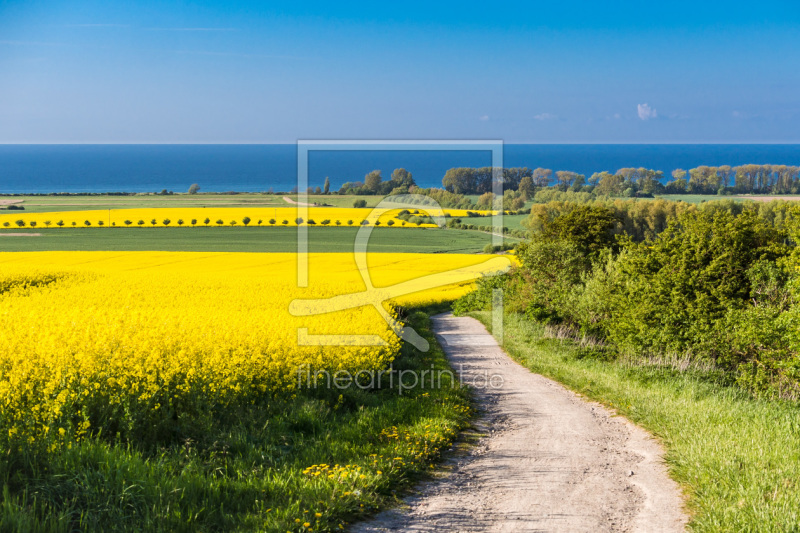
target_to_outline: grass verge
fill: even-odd
[[[470,418],[469,393],[456,384],[435,389],[414,386],[402,391],[388,387],[384,377],[383,387],[366,390],[356,387],[306,389],[291,398],[267,400],[208,423],[185,441],[154,446],[91,437],[69,448],[37,453],[34,447],[0,455],[0,531],[334,531],[394,501],[411,484],[425,476]],[[392,367],[396,370],[447,370],[449,366],[430,329],[429,310],[411,312],[408,322],[431,343],[432,349],[424,354],[407,345]]]
[[[756,399],[740,390],[723,384],[706,374],[695,372],[679,372],[669,368],[632,366],[592,358],[573,341],[548,338],[544,327],[516,315],[507,315],[504,325],[503,347],[512,357],[531,370],[560,382],[590,399],[601,402],[656,435],[666,448],[666,459],[672,477],[683,487],[692,516],[690,528],[696,531],[800,531],[800,407],[795,403]],[[487,325],[492,321],[489,311],[471,314]]]

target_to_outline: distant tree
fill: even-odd
[[[84,225],[88,227],[89,226],[91,226],[91,222],[87,220],[85,220],[84,223]]]
[[[381,224],[380,220],[376,220],[374,224],[376,227],[381,225]]]
[[[362,227],[363,226],[369,225],[369,224],[368,220],[362,220],[361,223]]]
[[[318,185],[315,189],[314,193],[318,195],[322,194],[322,190]]]
[[[217,225],[220,226],[224,225],[224,221],[222,219],[218,219],[216,222]]]
[[[339,226],[341,225],[341,221],[340,220],[336,220],[336,225]]]
[[[15,223],[18,227],[24,227],[25,225],[25,224],[24,220],[18,219],[20,220],[16,220]]]
[[[50,220],[46,220],[44,223],[47,227],[51,226],[52,222]]]
[[[411,172],[403,168],[399,168],[394,170],[391,176],[391,180],[394,187],[404,187],[409,188],[415,185],[415,183]]]
[[[625,178],[619,174],[612,174],[604,170],[603,172],[594,174],[591,179],[596,183],[595,194],[602,196],[621,196],[626,188]]]
[[[167,189],[162,189],[162,191],[158,194],[161,195],[168,195],[168,193]]]
[[[298,217],[298,218],[295,219],[295,223],[298,225],[301,225],[303,223],[303,219]]]
[[[257,223],[259,226],[262,225],[263,221],[264,220],[260,219],[257,222]]]
[[[535,192],[535,187],[532,176],[526,176],[521,179],[518,189],[525,199],[529,199],[532,198]]]
[[[244,217],[242,220],[243,225],[246,227],[251,221],[252,220],[248,217]]]
[[[578,178],[579,174],[571,171],[557,171],[556,176],[559,186],[564,190],[568,189],[577,178]]]
[[[165,218],[162,222],[164,226],[168,226],[171,222],[171,220],[167,218]]]
[[[285,219],[282,221],[282,225],[288,225],[289,223],[289,221]]]
[[[64,221],[62,220],[60,220],[56,222],[56,225],[60,227],[63,227],[64,223]]]
[[[325,178],[324,187],[324,194],[329,194],[330,190],[330,181],[329,177],[327,177]]]
[[[144,220],[140,220],[136,223],[140,226],[144,225],[145,223],[145,221]]]
[[[491,209],[493,205],[495,197],[494,193],[490,192],[486,192],[480,196],[476,204],[480,208],[487,209]]]
[[[365,187],[369,192],[376,193],[379,191],[382,180],[381,171],[379,170],[373,170],[365,176],[365,180],[364,181]]]
[[[9,227],[10,225],[11,224],[7,221],[6,221],[2,223],[4,227]]]
[[[539,188],[548,186],[551,178],[552,178],[553,172],[551,169],[539,168],[535,168],[532,174],[532,180],[535,187]]]
[[[236,220],[232,220],[230,223],[231,226],[235,226],[237,223],[237,221]]]
[[[77,226],[77,222],[76,221],[72,221],[71,224],[73,227]]]
[[[35,220],[34,221],[30,221],[29,225],[31,226],[29,227],[36,227],[37,223]]]
[[[191,219],[190,223],[191,223],[192,226],[195,226],[197,223],[197,219]]]
[[[316,223],[313,219],[309,219],[307,222],[308,225],[316,225]]]
[[[321,223],[324,227],[325,226],[329,225],[331,221],[330,219],[325,219],[321,221]]]
[[[204,223],[207,227],[208,225],[211,221],[210,218],[206,217],[203,222],[204,222]]]
[[[196,183],[195,183],[190,186],[188,190],[188,194],[192,195],[197,194],[200,190],[200,186]]]
[[[687,192],[688,183],[686,179],[687,173],[684,169],[677,169],[672,172],[673,180],[667,183],[664,190],[669,194],[683,194]]]
[[[100,220],[98,222],[98,226],[102,226],[104,225],[104,221]]]
[[[442,183],[443,187],[448,191],[458,194],[473,194],[477,189],[477,183],[476,169],[472,168],[461,167],[459,168],[452,168],[447,170],[443,178]]]
[[[133,221],[125,219],[124,224],[127,226],[129,226],[133,223],[131,222]]]
[[[354,223],[354,221],[352,220],[348,220],[347,223],[348,225],[352,226]]]
[[[365,208],[367,204],[366,200],[364,199],[356,199],[353,203],[353,207],[356,208]]]
[[[150,222],[153,227],[157,225],[157,220],[152,218]]]
[[[274,225],[276,224],[276,220],[273,218],[268,221],[270,225]]]
[[[395,224],[394,220],[389,219],[391,220],[387,221],[387,225],[389,226],[393,226]]]

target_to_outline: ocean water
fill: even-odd
[[[0,145],[0,193],[101,192],[154,192],[166,189],[178,192],[186,191],[192,183],[198,183],[205,192],[242,191],[290,191],[296,185],[297,151],[295,144],[277,145]],[[800,145],[534,145],[510,144],[504,146],[504,167],[524,166],[576,171],[586,175],[605,170],[613,171],[625,167],[644,167],[664,171],[667,175],[676,168],[687,169],[701,165],[782,164],[800,166]],[[448,168],[459,166],[477,167],[491,165],[491,154],[487,152],[465,151],[311,151],[309,158],[309,182],[311,186],[322,186],[326,176],[330,178],[334,191],[342,182],[362,180],[367,172],[379,168],[387,180],[394,168],[403,167],[412,172],[417,183],[423,187],[441,186],[441,179]]]

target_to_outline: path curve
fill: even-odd
[[[476,399],[483,413],[478,425],[483,437],[464,455],[449,461],[450,472],[424,485],[398,509],[387,511],[354,527],[352,531],[467,531],[471,532],[566,531],[572,532],[625,531],[669,532],[684,530],[687,520],[679,487],[669,478],[662,460],[662,448],[648,433],[596,403],[589,402],[555,382],[531,372],[510,359],[477,319],[444,314],[433,317],[433,328],[452,365],[466,383],[479,384],[485,374],[503,376],[502,388],[475,388]]]
[[[314,206],[314,204],[312,203],[298,202],[294,200],[287,196],[284,196],[282,199],[288,203],[296,205],[309,206]]]

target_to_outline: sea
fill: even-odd
[[[0,194],[53,193],[156,192],[164,189],[183,193],[196,182],[204,192],[290,192],[297,184],[297,145],[291,144],[202,145],[0,145]],[[800,145],[664,144],[585,145],[577,144],[506,144],[503,148],[503,166],[568,170],[587,175],[604,170],[613,171],[626,167],[643,167],[664,171],[665,175],[678,168],[688,169],[701,165],[781,164],[800,166]],[[394,169],[402,167],[410,171],[419,186],[438,187],[446,171],[453,167],[478,167],[491,165],[491,153],[487,151],[449,150],[436,151],[350,150],[311,150],[308,155],[309,186],[322,187],[327,176],[334,191],[344,182],[363,180],[365,173],[378,169],[387,180]]]

